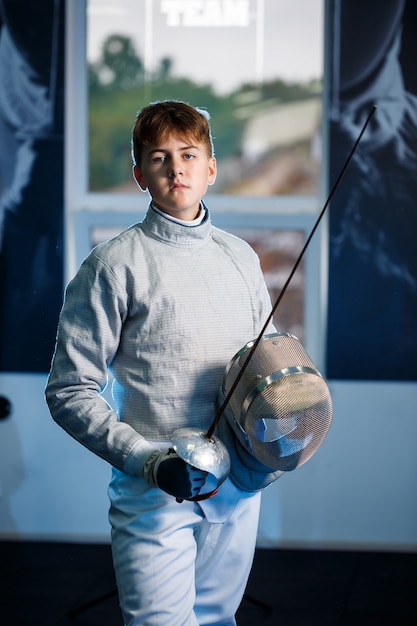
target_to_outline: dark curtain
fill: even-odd
[[[64,84],[64,0],[38,0],[32,3],[25,0],[0,0],[0,270],[0,370],[6,372],[45,372],[49,370],[63,290],[63,212],[64,160],[63,156]]]
[[[330,146],[329,175],[330,183],[334,182],[357,137],[374,103],[378,107],[336,194],[329,210],[329,271],[327,357],[327,376],[332,379],[409,381],[417,379],[417,85],[415,66],[416,53],[417,3],[391,0],[342,0],[332,3],[332,59],[330,101]]]

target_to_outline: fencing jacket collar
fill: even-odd
[[[143,230],[147,235],[156,239],[169,245],[185,247],[192,247],[201,244],[210,234],[212,227],[209,212],[206,206],[202,204],[204,215],[202,220],[195,224],[195,220],[189,225],[176,220],[156,209],[151,205],[142,223]]]
[[[155,211],[170,220],[188,227],[193,227],[201,224],[204,219],[205,219],[206,209],[202,204],[200,204],[199,211],[196,218],[190,221],[182,220],[169,215],[165,213],[151,203],[150,207]]]

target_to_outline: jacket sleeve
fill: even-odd
[[[254,251],[255,265],[255,273],[254,271],[256,286],[257,300],[259,308],[259,327],[258,334],[265,324],[272,311],[272,306],[270,296],[264,277],[261,267],[259,258]],[[268,334],[276,332],[273,319],[270,319],[266,328],[264,334]]]
[[[60,318],[55,352],[46,387],[46,400],[53,418],[64,430],[86,447],[118,469],[131,474],[142,475],[143,465],[155,448],[129,425],[119,421],[117,414],[101,395],[108,382],[108,369],[117,351],[123,324],[128,312],[128,294],[118,282],[109,267],[94,255],[94,250],[83,263],[74,279],[68,285]]]

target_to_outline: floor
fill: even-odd
[[[238,626],[405,626],[417,624],[417,553],[350,552],[311,550],[275,550],[258,549],[245,595],[237,615]],[[110,548],[107,544],[78,544],[0,541],[0,624],[17,626],[122,626],[111,559]]]

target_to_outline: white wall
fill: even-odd
[[[37,374],[22,375],[4,374],[0,376],[0,394],[9,398],[13,406],[13,415],[0,423],[0,536],[28,539],[87,540],[96,541],[107,540],[108,534],[106,485],[110,474],[109,465],[85,449],[53,422],[43,397],[46,376]]]
[[[417,384],[360,383],[332,382],[330,386],[334,402],[334,420],[328,436],[315,456],[301,468],[286,474],[264,492],[259,532],[259,545],[269,547],[285,546],[417,550],[417,456],[415,448],[417,437]],[[52,421],[43,399],[44,375],[22,375],[2,374],[0,378],[0,395],[9,397],[13,406],[13,416],[0,422],[0,539],[11,538],[73,541],[109,541],[108,509],[106,487],[110,472],[109,466],[73,440]]]
[[[262,514],[259,532],[259,543],[266,546],[281,543],[292,545],[310,544],[317,546],[356,547],[417,550],[417,461],[416,446],[417,424],[417,384],[332,382],[330,386],[334,403],[334,420],[328,436],[314,457],[304,465],[293,472],[286,474],[264,493]]]

